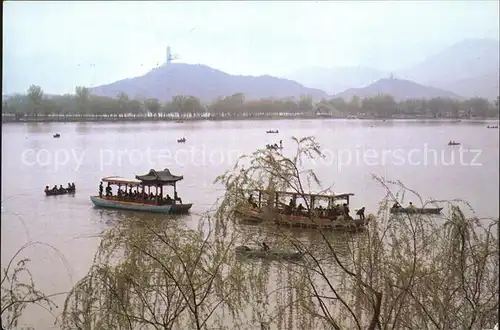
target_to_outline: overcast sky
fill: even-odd
[[[330,67],[359,65],[391,70],[414,64],[427,56],[464,39],[471,38],[499,38],[499,1],[456,0],[452,1],[411,1],[291,2],[146,2],[3,2],[3,93],[24,92],[30,84],[39,84],[48,93],[72,93],[77,85],[94,86],[140,75],[165,61],[166,46],[171,45],[173,54],[178,54],[181,62],[205,64],[232,74],[259,75],[263,74],[282,75],[305,67],[318,66]]]

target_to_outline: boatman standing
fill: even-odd
[[[102,198],[103,190],[103,183],[101,180],[99,187],[99,197]]]
[[[363,207],[357,211],[356,214],[359,215],[360,219],[363,220],[365,219],[364,210],[365,212],[365,207]]]

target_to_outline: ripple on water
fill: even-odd
[[[128,212],[94,209],[89,199],[90,195],[96,194],[100,177],[111,175],[131,176],[147,172],[151,168],[170,168],[172,173],[185,175],[178,187],[180,197],[193,202],[192,214],[184,218],[186,225],[194,228],[197,224],[198,215],[208,209],[223,192],[213,184],[214,179],[225,170],[230,169],[237,156],[283,139],[286,154],[293,153],[291,137],[314,135],[322,145],[327,157],[314,165],[321,179],[336,192],[352,192],[356,194],[352,201],[353,209],[365,206],[370,213],[377,209],[379,200],[385,195],[384,191],[371,177],[372,173],[393,180],[400,180],[426,198],[442,199],[459,198],[470,201],[480,216],[498,216],[499,146],[498,131],[484,128],[490,123],[460,123],[424,121],[294,120],[273,121],[235,121],[183,123],[126,123],[8,124],[2,126],[2,250],[2,263],[27,241],[40,241],[51,245],[64,255],[66,262],[50,247],[29,248],[26,252],[33,260],[33,273],[41,288],[53,292],[68,290],[75,281],[86,273],[99,242],[98,235],[103,229],[113,225],[117,218],[131,216]],[[74,181],[78,189],[75,195],[45,197],[43,191],[45,185],[64,184]],[[463,150],[469,150],[463,165],[459,161],[459,149],[446,146],[450,139],[462,142]],[[40,165],[31,165],[22,160],[23,152],[39,153]],[[67,151],[71,157],[65,165],[54,166],[55,155]],[[33,320],[42,328],[49,328],[52,322],[41,314]],[[436,161],[423,162],[425,151],[435,150],[438,156]],[[476,165],[471,164],[471,149],[480,154]],[[114,154],[114,159],[101,163],[106,152]],[[177,144],[176,139],[183,136],[188,140],[185,144]],[[280,134],[265,134],[267,129],[278,129]],[[144,155],[147,150],[157,155],[149,159]],[[53,131],[61,134],[61,139],[52,139]],[[130,157],[123,152],[133,150],[136,156]],[[160,152],[177,158],[157,157]],[[446,165],[453,154],[456,163]],[[398,152],[404,161],[396,158]],[[416,203],[417,197],[409,197]]]

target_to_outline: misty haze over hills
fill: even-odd
[[[302,95],[311,95],[315,100],[327,97],[326,93],[318,89],[308,88],[294,81],[268,76],[235,76],[209,67],[205,65],[194,65],[178,63],[172,63],[152,70],[143,76],[119,81],[89,89],[92,93],[103,96],[116,97],[120,92],[124,92],[133,97],[138,96],[145,98],[156,98],[162,101],[170,100],[174,95],[193,95],[204,101],[212,101],[220,97],[229,96],[236,93],[244,93],[247,99],[273,98],[283,98],[294,97],[298,99]]]
[[[97,94],[116,97],[118,92],[126,92],[132,98],[155,97],[165,101],[175,94],[188,94],[209,100],[237,92],[245,93],[249,99],[268,97],[298,97],[305,93],[317,99],[352,93],[354,88],[366,88],[355,93],[368,94],[375,90],[382,93],[399,91],[395,98],[405,98],[409,95],[433,95],[484,96],[494,99],[498,93],[499,5],[496,1],[436,1],[429,2],[392,2],[382,1],[360,2],[139,2],[6,2],[4,6],[3,75],[2,94],[25,93],[30,84],[40,85],[46,95],[74,93],[76,86],[87,86]],[[167,45],[180,57],[165,68]],[[392,74],[396,79],[381,82]]]
[[[115,97],[122,91],[133,97],[154,98],[164,101],[169,100],[176,95],[195,95],[205,102],[240,92],[245,94],[248,99],[300,97],[305,94],[312,96],[316,100],[328,97],[327,92],[341,98],[349,99],[354,96],[367,97],[379,94],[391,94],[398,100],[417,98],[449,97],[454,98],[479,96],[494,99],[498,94],[498,41],[486,40],[466,40],[429,57],[413,67],[396,72],[397,79],[387,79],[389,72],[363,67],[349,67],[328,69],[316,68],[303,70],[292,77],[304,85],[291,80],[268,76],[234,76],[204,65],[174,64],[157,68],[142,76],[92,88],[90,92],[104,96]],[[408,79],[398,79],[405,76]],[[316,88],[303,87],[311,86]]]
[[[391,78],[383,78],[363,88],[353,88],[337,94],[335,96],[347,100],[351,100],[355,95],[361,98],[366,98],[375,96],[381,94],[388,94],[393,96],[397,101],[401,101],[409,99],[427,99],[440,97],[453,98],[459,98],[459,96],[454,93],[444,90],[432,87],[424,86],[407,80]]]
[[[161,101],[169,101],[174,95],[193,95],[204,101],[210,101],[237,93],[244,93],[247,99],[276,98],[299,98],[303,95],[309,95],[315,100],[332,97],[339,97],[349,100],[355,95],[362,98],[383,94],[393,95],[398,100],[417,98],[449,97],[454,98],[479,96],[494,99],[498,94],[498,80],[499,42],[494,40],[465,40],[429,57],[412,67],[395,72],[395,79],[388,78],[391,72],[364,67],[313,68],[301,70],[290,76],[297,81],[267,75],[257,76],[232,75],[205,65],[174,63],[160,66],[141,76],[121,80],[108,84],[90,88],[91,93],[102,96],[115,97],[121,92],[127,93],[131,98],[155,98]]]
[[[307,69],[306,68],[289,75],[288,78],[299,82],[307,86],[312,86],[323,90],[330,94],[337,94],[351,88],[363,87],[375,82],[380,79],[385,78],[389,76],[389,72],[366,67],[354,67],[346,67],[326,68],[316,67]]]
[[[448,90],[461,96],[468,97],[480,96],[491,99],[496,98],[499,92],[499,49],[500,45],[498,40],[484,39],[468,39],[453,45],[436,54],[430,56],[416,65],[405,69],[394,71],[395,77],[412,81],[427,86]],[[330,93],[336,94],[343,91],[347,88],[360,88],[371,84],[382,78],[388,77],[392,72],[363,67],[340,68],[317,68],[305,69],[289,75],[290,78],[309,86],[322,89]]]

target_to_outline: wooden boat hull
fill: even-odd
[[[416,214],[440,214],[443,209],[444,208],[391,208],[390,211],[393,214],[409,213]]]
[[[46,196],[54,196],[70,194],[74,194],[76,191],[75,189],[69,190],[65,189],[67,190],[61,192],[59,191],[55,192],[51,190],[47,191],[45,191]]]
[[[236,209],[236,213],[244,223],[257,224],[273,224],[281,227],[298,228],[320,229],[338,231],[359,231],[364,229],[369,222],[375,220],[375,215],[368,215],[364,220],[360,219],[344,219],[341,215],[337,220],[323,219],[311,219],[307,217],[280,214],[256,210],[246,209]]]
[[[98,196],[91,196],[90,198],[92,202],[96,207],[100,207],[117,209],[138,211],[147,212],[161,213],[172,214],[177,214],[188,213],[193,204],[183,204],[161,205],[155,205],[143,203],[134,202],[126,201],[118,201],[118,200],[102,198]]]
[[[280,260],[295,260],[297,261],[302,259],[303,255],[299,252],[294,251],[294,252],[270,249],[269,251],[265,251],[260,249],[251,249],[247,250],[241,246],[236,248],[236,254],[241,257],[252,259],[257,259]]]

